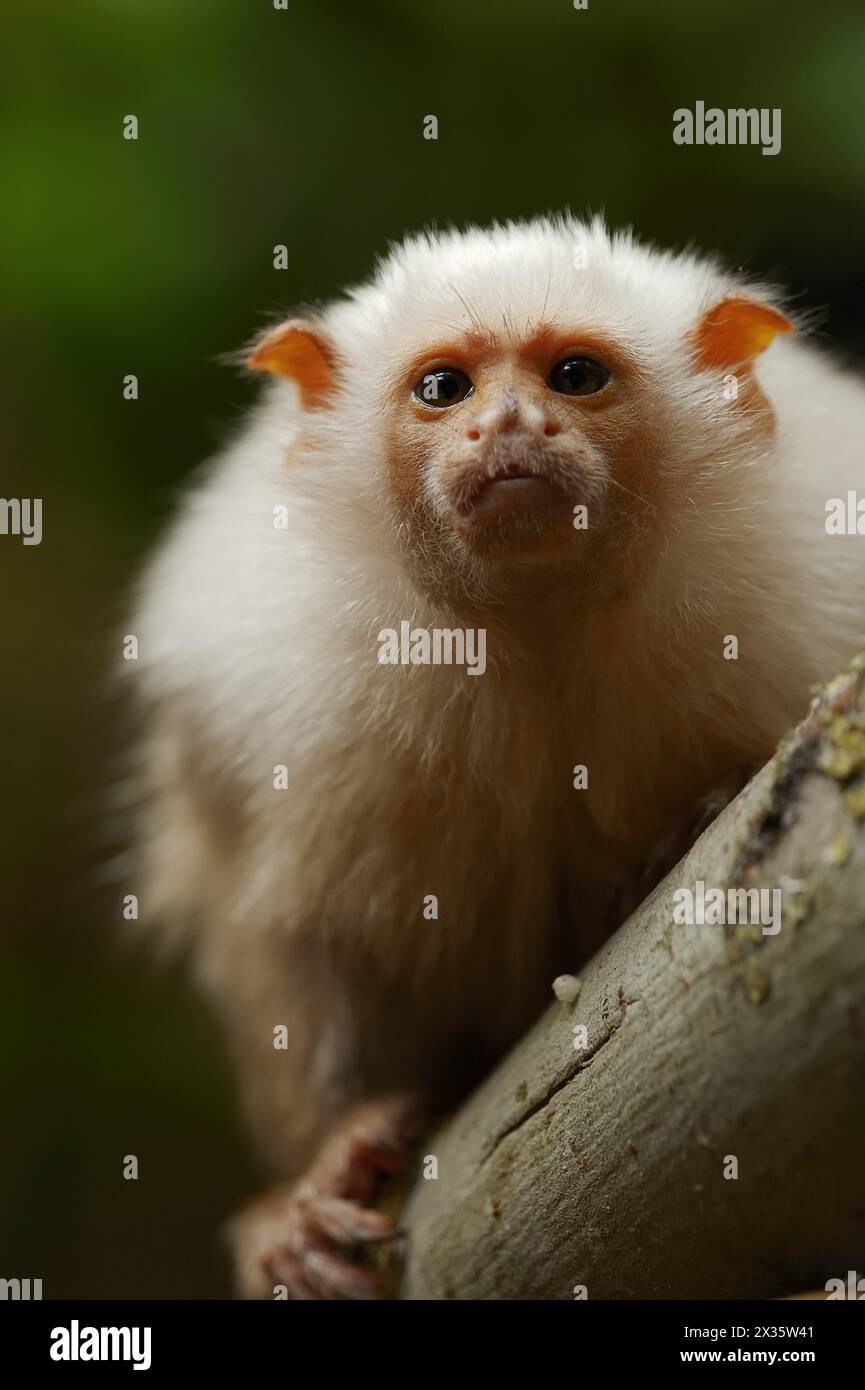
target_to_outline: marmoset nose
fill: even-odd
[[[496,437],[518,432],[538,438],[550,437],[559,433],[559,424],[538,403],[518,397],[513,391],[508,391],[498,401],[476,413],[466,431],[466,438],[474,443],[491,440]]]

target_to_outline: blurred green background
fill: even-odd
[[[224,437],[256,390],[216,360],[245,340],[277,307],[325,296],[365,274],[373,256],[411,227],[560,210],[596,210],[668,245],[690,242],[787,281],[800,305],[826,309],[821,332],[857,359],[865,348],[865,293],[862,280],[865,8],[859,1],[593,0],[579,13],[570,0],[290,0],[285,12],[268,0],[83,0],[36,4],[6,0],[0,30],[5,59],[2,110],[3,416],[3,495],[44,498],[44,541],[38,548],[0,535],[5,801],[0,828],[2,1014],[0,1020],[0,1276],[42,1277],[45,1297],[215,1297],[230,1288],[215,1230],[259,1180],[237,1113],[218,1031],[176,968],[159,969],[146,950],[122,944],[121,892],[103,870],[118,848],[108,795],[122,758],[123,723],[109,684],[131,583],[184,478]],[[782,154],[768,159],[756,148],[679,148],[672,143],[672,111],[701,99],[708,105],[782,108]],[[141,122],[137,143],[122,139],[122,118],[131,112]],[[139,376],[140,400],[123,401],[122,378]],[[122,1159],[138,1154],[140,1180],[123,1181]],[[289,246],[289,270],[272,269],[274,244]],[[438,142],[421,138],[426,114],[439,116]]]

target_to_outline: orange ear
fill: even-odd
[[[700,368],[729,368],[750,364],[772,341],[777,334],[794,331],[794,326],[782,313],[768,305],[742,297],[727,297],[705,314],[694,335]]]
[[[289,378],[298,384],[304,408],[313,408],[323,404],[334,388],[334,359],[330,346],[315,326],[304,320],[290,320],[265,335],[247,360],[249,368]]]

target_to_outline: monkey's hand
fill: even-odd
[[[284,1286],[290,1300],[376,1299],[382,1296],[374,1273],[357,1263],[357,1252],[364,1244],[389,1240],[399,1233],[387,1216],[365,1205],[373,1200],[384,1177],[404,1169],[409,1157],[409,1141],[416,1125],[414,1104],[403,1098],[389,1098],[356,1105],[341,1119],[305,1175],[296,1183],[279,1185],[245,1209],[232,1222],[229,1229],[240,1296],[247,1298],[273,1297],[276,1286]]]

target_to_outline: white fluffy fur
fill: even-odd
[[[470,1032],[495,1051],[526,1023],[555,973],[580,957],[554,961],[551,945],[560,880],[569,882],[572,904],[644,848],[645,835],[665,830],[663,787],[707,789],[723,750],[758,763],[805,709],[812,684],[846,662],[863,642],[864,541],[825,535],[824,501],[865,487],[861,454],[865,422],[864,386],[799,335],[777,339],[757,365],[757,377],[778,418],[777,446],[756,456],[743,444],[735,413],[721,398],[717,373],[695,373],[687,339],[705,311],[726,295],[755,289],[701,257],[660,253],[594,224],[544,220],[412,238],[393,250],[370,281],[324,309],[320,318],[345,363],[335,408],[317,412],[314,459],[288,463],[301,418],[295,390],[282,380],[271,384],[243,432],[191,489],[179,518],[145,576],[134,624],[142,653],[134,675],[152,726],[144,750],[142,917],[166,920],[186,936],[245,1048],[264,1069],[274,1023],[295,1023],[299,1078],[337,1100],[427,1063],[416,1060]],[[454,622],[406,567],[383,464],[382,402],[412,352],[473,319],[491,327],[574,323],[622,342],[636,359],[669,426],[664,488],[646,580],[610,606],[576,593],[567,621],[539,614],[536,645],[490,600],[487,675],[469,680],[459,668],[391,668],[378,665],[376,633],[405,619],[430,627]],[[365,1084],[346,1078],[375,1051],[354,978],[381,1010],[382,1050],[406,1055],[369,1066]],[[272,1098],[262,1101],[263,1124],[311,1141],[317,1123],[296,1121]],[[571,789],[573,764],[589,765],[589,792]],[[740,662],[721,659],[722,637],[739,637]],[[423,896],[439,895],[439,921],[423,919]],[[276,764],[288,765],[289,791],[272,789]],[[277,504],[289,507],[289,531],[272,526]],[[588,269],[574,270],[576,246],[587,248]]]

